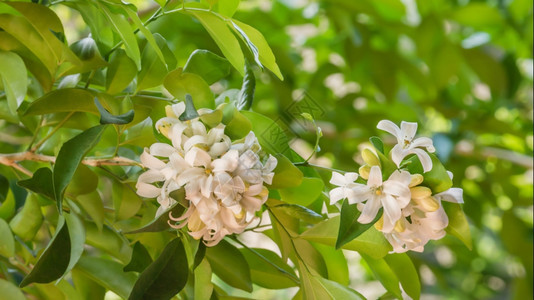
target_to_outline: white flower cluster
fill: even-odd
[[[276,158],[270,155],[263,162],[258,154],[261,148],[255,135],[252,131],[240,143],[232,143],[231,139],[224,133],[225,125],[220,124],[208,130],[199,118],[183,121],[179,119],[186,109],[184,102],[167,107],[167,116],[156,122],[156,129],[171,141],[172,145],[164,143],[155,143],[141,155],[141,162],[148,170],[139,176],[136,187],[138,195],[149,198],[157,197],[160,206],[156,214],[159,215],[174,204],[175,200],[169,196],[172,192],[183,188],[188,205],[187,211],[181,216],[177,217],[170,216],[171,220],[180,223],[171,227],[180,228],[187,224],[190,235],[197,239],[202,238],[208,246],[216,245],[224,236],[235,233],[240,233],[256,218],[255,214],[267,199],[268,189],[263,184],[271,184],[277,162]],[[200,109],[199,116],[208,111]]]
[[[346,198],[350,204],[357,203],[358,208],[361,212],[358,222],[365,224],[369,223],[375,219],[380,209],[383,208],[383,216],[375,223],[375,227],[383,233],[393,247],[393,251],[400,253],[410,250],[422,252],[426,243],[430,240],[436,240],[442,238],[445,234],[445,229],[448,225],[448,218],[442,206],[441,201],[463,203],[462,188],[451,188],[445,192],[434,194],[431,189],[422,185],[424,178],[422,174],[410,174],[407,170],[397,169],[384,182],[379,158],[369,149],[365,149],[362,155],[366,164],[360,168],[359,174],[350,172],[344,175],[334,172],[330,183],[340,187],[330,190],[330,199],[332,204],[342,199]],[[414,140],[417,127],[417,123],[402,122],[401,128],[390,121],[385,120],[380,122],[377,127],[395,135],[398,142],[390,152],[393,162],[399,167],[406,156],[413,154],[417,155],[425,173],[432,170],[432,161],[428,153],[420,147],[424,147],[429,152],[435,152],[431,139],[423,137]],[[360,177],[367,180],[366,184],[354,182]]]

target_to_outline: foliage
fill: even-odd
[[[532,298],[532,263],[532,3],[523,0],[497,1],[392,0],[254,1],[225,0],[175,1],[60,0],[0,1],[0,225],[0,289],[9,299],[102,299],[114,296],[135,299],[202,299],[238,296],[251,298],[338,299],[446,295],[450,298]],[[264,150],[274,155],[278,162],[266,205],[262,209],[262,223],[241,236],[228,236],[213,248],[168,225],[169,217],[184,214],[184,195],[177,191],[178,203],[156,218],[157,202],[137,196],[134,185],[143,168],[138,159],[146,146],[170,141],[153,126],[166,113],[165,107],[178,101],[188,102],[184,121],[197,116],[195,109],[210,109],[200,117],[205,125],[226,124],[225,133],[237,141],[253,130]],[[438,193],[451,187],[445,167],[454,173],[454,185],[463,187],[465,205],[444,203],[450,222],[445,239],[430,242],[423,253],[388,254],[392,246],[372,224],[358,224],[358,207],[347,202],[332,205],[326,196],[333,169],[355,172],[366,163],[361,145],[374,147],[385,176],[397,168],[388,157],[393,141],[374,128],[381,119],[419,122],[423,135],[432,136],[437,156],[431,156],[435,168],[424,174],[424,185]],[[404,166],[413,173],[423,170],[415,156]],[[375,279],[383,285],[378,290],[365,290],[360,287]]]

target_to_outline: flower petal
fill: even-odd
[[[195,147],[193,147],[185,156],[185,161],[191,166],[202,166],[206,167],[210,165],[211,161],[211,156],[205,151],[199,148]]]
[[[377,124],[377,128],[381,130],[385,131],[391,134],[396,137],[400,144],[401,129],[400,131],[400,129],[396,124],[388,120],[382,120]]]
[[[147,198],[154,198],[160,195],[160,188],[158,188],[150,184],[145,183],[141,182],[137,182],[136,187],[137,191],[136,192],[139,196]]]
[[[150,154],[154,156],[168,157],[173,153],[178,152],[175,148],[170,145],[163,143],[155,143],[150,146]]]
[[[381,206],[381,202],[379,198],[377,197],[373,197],[367,201],[364,205],[363,211],[358,219],[358,222],[365,224],[369,223],[375,218],[377,213]]]
[[[428,152],[435,152],[435,148],[434,148],[432,139],[431,139],[427,137],[421,137],[416,139],[410,144],[410,148],[426,148]]]
[[[145,151],[141,154],[140,159],[142,165],[150,169],[154,169],[158,170],[162,169],[166,167],[166,164],[162,161],[156,158],[147,152],[146,148]]]
[[[386,195],[386,196],[381,198],[384,209],[384,224],[383,231],[387,232],[391,232],[396,222],[400,219],[401,215],[401,209],[398,203],[396,198],[390,195]]]
[[[403,121],[402,120],[400,128],[402,141],[403,144],[406,141],[411,142],[415,136],[415,135],[417,131],[418,124],[414,122],[407,122]],[[401,142],[398,143],[401,144]]]
[[[430,171],[431,169],[432,171],[432,161],[428,153],[421,149],[415,148],[417,149],[413,149],[409,152],[416,154],[418,157],[420,161],[423,168],[423,170],[425,173]]]
[[[337,172],[332,172],[332,176],[330,180],[330,183],[337,186],[344,186],[345,184],[345,177],[341,174]]]
[[[396,144],[392,149],[390,152],[391,157],[394,163],[399,167],[403,159],[408,155],[408,151],[405,151],[407,150],[403,148],[401,144]]]
[[[367,184],[367,186],[372,187],[380,187],[382,184],[382,173],[380,167],[376,166],[372,166],[370,171],[369,178]]]
[[[464,203],[463,198],[463,189],[459,188],[451,188],[441,193],[434,195],[434,197],[439,199],[439,200],[456,203]]]

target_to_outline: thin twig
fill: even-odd
[[[47,155],[39,154],[29,151],[24,152],[5,154],[0,154],[0,163],[8,166],[12,166],[22,171],[20,168],[23,168],[16,162],[23,161],[34,161],[55,163],[57,157]],[[87,158],[81,161],[84,165],[96,167],[106,165],[125,166],[140,166],[142,165],[138,162],[125,157],[116,156],[111,158]],[[26,170],[30,174],[32,173]]]

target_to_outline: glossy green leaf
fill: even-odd
[[[284,130],[273,120],[258,113],[247,111],[240,112],[252,122],[252,129],[258,139],[260,144],[264,150],[273,154],[281,153],[289,157],[291,157],[289,145],[288,146],[289,140]]]
[[[265,288],[274,289],[282,289],[297,286],[298,278],[292,268],[282,261],[282,259],[275,253],[269,250],[260,248],[242,248],[240,250],[247,262],[250,268],[251,277],[253,283]]]
[[[247,61],[245,65],[245,74],[243,80],[242,86],[240,91],[239,98],[236,105],[239,110],[248,110],[251,108],[254,97],[256,82],[253,70],[251,65]]]
[[[79,195],[74,199],[89,216],[94,222],[99,230],[101,231],[103,226],[105,215],[104,205],[98,192],[96,190],[87,194]]]
[[[133,248],[132,257],[129,263],[124,267],[124,271],[127,272],[133,271],[138,272],[142,272],[152,263],[152,259],[146,248],[138,241],[134,244]]]
[[[198,75],[191,73],[183,73],[181,67],[168,74],[165,78],[163,83],[165,88],[175,97],[181,100],[185,100],[185,95],[190,94],[197,109],[204,108],[215,108],[214,96],[206,82]]]
[[[17,286],[10,282],[0,278],[0,291],[2,291],[2,295],[5,299],[14,300],[25,300],[26,298],[23,292]]]
[[[93,114],[97,115],[98,111],[94,104],[93,98],[94,96],[88,91],[83,89],[67,88],[53,91],[32,102],[23,115],[39,115],[52,113],[77,111],[93,113]]]
[[[86,221],[84,225],[86,233],[86,244],[87,244],[101,250],[118,259],[126,265],[131,260],[132,250],[127,239],[111,227],[104,225],[101,230],[93,223]]]
[[[364,297],[352,289],[338,283],[316,275],[311,274],[299,260],[299,269],[302,272],[301,277],[302,282],[301,285],[301,289],[303,293],[303,299],[323,300],[324,299],[334,300],[339,299],[353,299],[358,300],[365,299]]]
[[[131,123],[134,118],[134,110],[132,109],[125,113],[120,115],[113,115],[104,108],[100,103],[97,97],[95,97],[94,102],[100,114],[100,124],[117,124],[122,125],[126,124]]]
[[[310,270],[323,277],[328,277],[327,262],[323,257],[319,251],[308,241],[303,239],[294,239],[293,242],[296,252],[299,253],[299,259],[302,259],[302,262],[307,265],[307,270]]]
[[[212,295],[213,291],[213,285],[211,281],[212,275],[212,271],[208,261],[204,259],[201,262],[195,270],[194,273],[194,299],[205,300],[210,299]]]
[[[84,157],[98,142],[105,128],[105,125],[100,125],[91,128],[79,134],[63,144],[57,156],[56,162],[54,166],[53,174],[54,192],[59,212],[62,208],[63,195],[67,186],[71,180],[78,166]]]
[[[310,183],[314,183],[315,180],[306,180],[306,183],[302,183],[304,182],[303,173],[296,167],[293,164],[288,158],[281,154],[274,155],[276,156],[278,162],[276,167],[273,172],[275,173],[272,183],[270,186],[272,188],[276,188],[281,189],[282,193],[286,195],[284,199],[286,201],[289,203],[298,203],[302,205],[308,201],[312,202],[316,199],[311,200],[307,197],[305,198],[300,195],[295,194],[299,188],[301,184],[306,185],[309,187]],[[313,194],[308,195],[313,197]]]
[[[300,205],[296,204],[282,204],[271,207],[272,210],[279,210],[291,216],[311,224],[317,224],[325,218],[323,216],[317,213],[312,210]]]
[[[133,287],[137,277],[134,273],[124,272],[123,270],[123,266],[117,262],[109,259],[94,257],[82,257],[74,269],[79,271],[100,285],[112,291],[119,296],[124,299],[128,298],[128,296]]]
[[[15,213],[15,208],[16,203],[15,202],[15,198],[12,191],[8,190],[5,200],[1,203],[0,208],[0,218],[6,220],[12,217]]]
[[[179,120],[184,121],[188,121],[199,117],[199,115],[197,109],[195,108],[193,100],[190,94],[186,94],[185,97],[185,111],[179,116]]]
[[[382,210],[377,214],[374,220],[367,224],[362,224],[357,221],[361,213],[357,208],[356,204],[349,205],[347,198],[343,202],[340,215],[340,225],[335,247],[338,249],[349,242],[353,240],[366,231],[378,221],[382,215]]]
[[[469,250],[472,250],[472,239],[469,224],[464,213],[461,205],[456,203],[451,203],[443,201],[442,204],[446,212],[449,219],[449,224],[446,230],[449,234],[451,234],[455,236],[463,242]]]
[[[97,2],[98,6],[103,14],[105,15],[114,32],[116,32],[121,38],[124,44],[126,53],[133,61],[139,71],[141,68],[141,58],[139,49],[137,41],[132,29],[127,20],[121,14],[112,12],[105,4],[101,2]]]
[[[250,132],[252,128],[252,122],[248,119],[240,112],[236,108],[232,118],[226,125],[225,130],[225,134],[229,136],[231,139],[235,140],[243,138],[247,136]]]
[[[106,289],[98,284],[83,273],[78,269],[74,268],[71,272],[73,284],[76,289],[80,294],[84,296],[84,299],[91,300],[99,300],[104,299],[105,293],[106,293]]]
[[[227,26],[226,22],[211,12],[205,11],[187,11],[198,19],[219,47],[221,51],[228,61],[244,76],[244,65],[245,63],[243,53],[237,39]]]
[[[13,235],[9,226],[5,220],[1,218],[0,219],[0,255],[7,258],[14,256],[15,252],[15,244]]]
[[[225,59],[207,50],[197,49],[190,55],[184,67],[183,72],[186,73],[192,73],[196,74],[200,76],[210,85],[224,78],[229,75],[231,70],[231,66],[227,59]]]
[[[145,37],[148,43],[152,48],[162,63],[166,64],[166,62],[165,58],[155,37],[152,33],[143,23],[140,19],[137,13],[129,7],[124,7],[124,11],[128,14],[129,17]]]
[[[157,86],[162,84],[167,72],[176,66],[176,59],[169,47],[166,40],[160,34],[154,34],[155,41],[160,48],[166,60],[167,67],[158,57],[153,47],[146,45],[143,51],[141,61],[141,69],[137,77],[137,91],[138,91]]]
[[[27,78],[27,73],[25,65],[22,59],[17,54],[0,50],[0,77],[3,83],[3,88],[6,94],[9,107],[12,113],[15,114],[17,109],[24,99],[26,95],[28,79]]]
[[[106,87],[107,93],[111,94],[115,94],[119,93],[125,89],[132,81],[135,77],[137,72],[137,67],[134,61],[128,56],[124,50],[120,49],[115,51],[110,59],[110,64],[107,69],[106,76]]]
[[[9,223],[10,227],[14,234],[26,241],[31,241],[34,237],[41,226],[43,222],[43,216],[41,212],[41,208],[38,201],[36,194],[30,193],[26,199],[24,206],[15,216]]]
[[[118,220],[123,220],[128,219],[134,216],[139,210],[141,208],[142,202],[141,198],[136,194],[134,188],[127,184],[114,183],[113,188],[113,200],[115,211],[115,218]]]
[[[333,247],[318,243],[312,243],[313,247],[320,253],[325,260],[328,274],[328,279],[339,283],[348,286],[350,281],[349,276],[349,266],[347,261],[341,249],[337,250]]]
[[[209,247],[206,251],[206,256],[214,273],[231,286],[240,289],[250,292],[252,291],[252,283],[249,265],[242,254],[235,246],[224,240],[223,240],[213,247]],[[227,266],[233,266],[230,268]]]
[[[375,149],[383,154],[384,154],[384,146],[382,140],[378,137],[374,136],[370,138],[369,139],[369,140]]]
[[[84,250],[85,238],[86,237],[84,225],[77,215],[71,212],[70,214],[64,214],[65,220],[69,230],[70,248],[70,256],[69,263],[64,273],[65,274],[69,272],[76,264],[80,258]]]
[[[281,197],[283,201],[288,203],[301,205],[303,206],[307,206],[314,202],[320,196],[322,192],[324,187],[324,183],[321,179],[317,178],[308,177],[304,177],[299,185],[295,187],[288,188],[284,188],[279,190]],[[277,175],[275,171],[275,178]]]
[[[422,166],[417,156],[413,156],[407,161],[410,162],[407,166],[408,170],[413,174],[418,173],[423,175],[424,179],[422,185],[426,186],[430,188],[434,194],[440,193],[445,191],[452,187],[452,180],[449,176],[446,169],[436,155],[429,153],[430,157],[432,161],[432,168],[429,172],[423,173]]]
[[[251,26],[237,20],[232,19],[232,23],[234,24],[234,28],[238,27],[241,30],[237,32],[242,35],[247,37],[248,41],[256,48],[258,52],[257,56],[262,65],[271,71],[281,80],[283,80],[283,76],[276,62],[276,59],[271,49],[262,33],[257,30]]]
[[[95,191],[98,185],[98,176],[88,167],[82,164],[80,164],[76,170],[66,190],[67,195],[77,196],[87,194]]]
[[[52,172],[48,167],[43,167],[34,172],[33,178],[18,181],[17,184],[22,187],[26,188],[32,191],[40,194],[51,199],[55,199],[53,187],[53,177]]]
[[[341,247],[343,249],[357,251],[361,254],[365,254],[377,259],[385,256],[392,249],[389,243],[381,232],[377,231],[374,227],[370,227],[369,229],[356,238]],[[309,229],[301,234],[300,237],[307,240],[328,245],[334,247],[336,243],[340,222],[340,217],[336,216],[320,223]]]
[[[184,288],[187,281],[189,272],[187,259],[184,247],[180,239],[176,238],[168,244],[158,258],[142,272],[136,282],[128,299],[170,299]]]
[[[131,234],[145,232],[158,232],[167,230],[171,229],[168,223],[170,220],[169,213],[176,217],[181,216],[185,210],[184,206],[177,203],[165,211],[158,217],[151,222],[141,228],[128,232],[126,233]]]
[[[228,17],[232,17],[236,11],[239,5],[240,1],[241,0],[218,0],[215,9],[222,15]]]
[[[384,258],[376,259],[371,257],[365,254],[360,253],[362,257],[369,266],[371,270],[375,276],[382,284],[386,289],[388,291],[400,299],[402,298],[401,293],[400,287],[400,283],[399,279],[395,273],[386,262]]]
[[[23,287],[34,282],[41,283],[47,283],[56,280],[62,276],[69,265],[71,250],[71,246],[69,234],[69,230],[64,218],[60,217],[56,231],[53,237],[44,251],[41,255],[29,274],[23,279],[19,286]]]
[[[388,265],[395,274],[399,279],[403,289],[411,298],[416,300],[420,298],[421,290],[421,285],[418,273],[416,268],[410,258],[406,253],[393,253],[395,254],[390,254],[384,257],[384,259]]]

